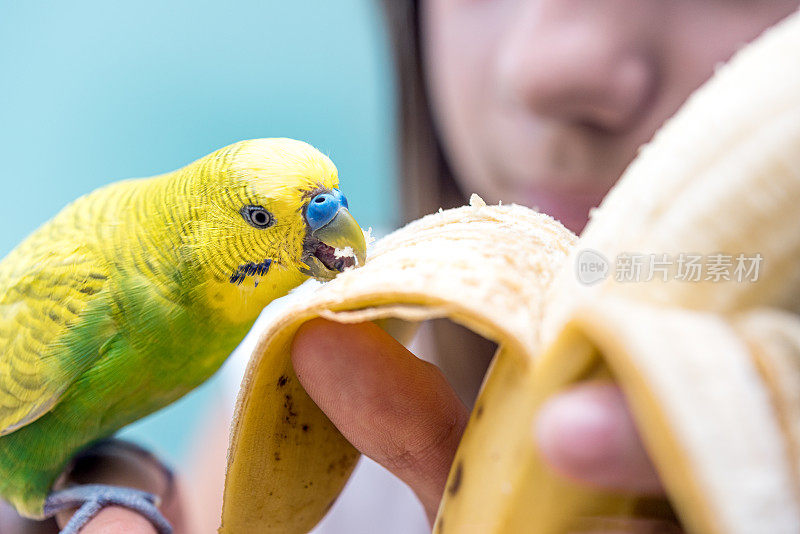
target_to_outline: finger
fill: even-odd
[[[145,450],[133,444],[119,440],[107,440],[80,454],[74,461],[63,483],[71,485],[92,484],[106,484],[143,490],[156,495],[160,498],[159,509],[175,529],[176,534],[186,531],[182,508],[179,488],[171,471],[154,456]],[[82,530],[80,534],[108,533],[155,534],[155,529],[149,521],[136,512],[120,506],[110,506],[102,509]],[[66,525],[75,510],[58,513],[56,518],[60,528]]]
[[[646,494],[661,494],[663,490],[658,476],[642,443],[623,396],[619,388],[609,383],[591,382],[576,386],[550,400],[543,406],[535,423],[536,439],[543,455],[553,469],[567,477],[593,486]]]
[[[0,533],[5,534],[57,534],[59,529],[54,520],[36,521],[20,517],[12,506],[0,499]]]
[[[135,512],[119,506],[111,506],[101,510],[94,518],[81,529],[81,534],[156,534],[156,530],[148,520]],[[59,526],[63,527],[61,521],[59,521]]]
[[[292,349],[292,361],[299,380],[311,397],[349,441],[363,453],[372,458],[403,480],[416,492],[430,518],[435,514],[457,446],[468,418],[467,410],[436,367],[417,358],[383,330],[371,323],[345,325],[322,320],[314,320],[303,326],[297,334]]]

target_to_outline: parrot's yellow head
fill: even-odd
[[[208,305],[223,310],[230,319],[252,320],[269,301],[286,293],[310,276],[327,281],[346,268],[363,264],[366,246],[363,232],[349,212],[347,200],[338,188],[338,172],[330,159],[308,144],[300,141],[280,138],[243,141],[221,149],[187,167],[187,188],[192,190],[193,208],[190,218],[193,222],[189,255],[201,277],[200,283]]]

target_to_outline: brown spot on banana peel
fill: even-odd
[[[330,462],[327,467],[326,472],[330,474],[337,470],[344,471],[349,469],[351,464],[351,457],[347,455],[344,455],[337,460]]]
[[[336,501],[338,497],[338,496],[334,498],[325,506],[324,513],[328,514],[326,513],[332,508]]]
[[[655,496],[650,497],[644,496],[638,498],[635,503],[632,512],[634,516],[641,517],[645,517],[664,521],[675,525],[679,524],[679,519],[667,498]]]
[[[450,497],[454,497],[458,492],[461,486],[463,475],[463,462],[459,461],[455,468],[451,483],[448,487],[447,490]]]
[[[286,408],[286,414],[284,418],[285,422],[291,426],[292,428],[296,427],[297,412],[294,409],[294,405],[293,400],[291,395],[288,394],[284,395],[285,400],[284,404],[284,408]]]

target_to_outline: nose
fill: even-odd
[[[335,189],[331,191],[318,194],[311,199],[306,210],[306,219],[312,230],[316,230],[328,224],[336,215],[341,208],[348,209],[348,204],[344,195],[339,190]]]
[[[538,115],[558,120],[586,124],[606,130],[619,130],[631,123],[652,100],[657,73],[650,46],[657,30],[653,25],[658,15],[645,11],[655,9],[651,0],[539,0],[520,2],[509,29],[500,44],[497,63],[500,94],[504,101],[514,106],[523,106]]]

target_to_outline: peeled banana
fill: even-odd
[[[619,531],[639,519],[677,517],[687,533],[800,533],[800,205],[800,15],[795,14],[740,52],[692,97],[643,150],[599,208],[579,240],[552,218],[518,206],[487,206],[474,197],[471,205],[427,216],[377,242],[365,266],[345,273],[289,307],[266,328],[252,357],[239,396],[229,452],[221,532],[306,532],[323,516],[347,479],[358,455],[301,389],[289,363],[290,343],[299,326],[317,315],[343,323],[394,318],[410,323],[446,316],[499,344],[455,459],[433,531],[440,533],[550,533]],[[585,380],[613,380],[623,389],[645,444],[665,485],[667,499],[586,489],[551,472],[534,446],[532,428],[539,406],[558,391]],[[758,272],[742,279],[708,276],[712,259],[759,258]],[[696,281],[679,281],[681,255],[702,256],[706,272]],[[651,260],[635,279],[620,264],[635,257]],[[599,267],[601,277],[587,281],[580,272],[586,262]],[[385,327],[399,338],[398,322],[383,321]]]
[[[306,532],[322,517],[343,486],[358,455],[299,386],[290,363],[289,348],[294,335],[301,324],[319,315],[342,323],[395,318],[416,322],[435,317],[448,317],[489,338],[507,344],[517,354],[531,353],[539,344],[540,305],[550,284],[574,243],[576,237],[550,217],[519,206],[488,207],[476,200],[475,205],[447,211],[423,218],[377,242],[365,266],[344,273],[288,308],[264,331],[248,365],[237,404],[229,450],[221,532]],[[402,327],[400,322],[386,322],[387,329]],[[405,328],[389,331],[400,338]],[[284,411],[273,409],[284,404]]]

